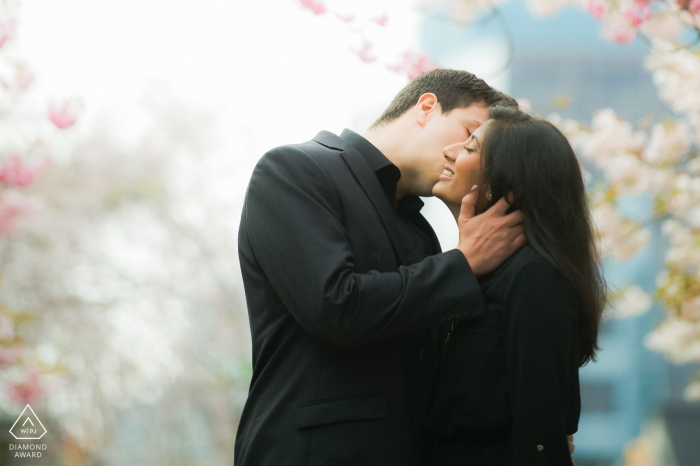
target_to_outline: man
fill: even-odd
[[[340,136],[321,131],[311,142],[275,148],[263,156],[253,172],[246,196],[239,233],[239,253],[250,319],[253,344],[253,375],[249,395],[239,427],[235,450],[237,466],[296,465],[412,466],[421,464],[420,418],[430,402],[432,378],[439,359],[435,323],[477,317],[485,312],[477,276],[492,270],[526,242],[520,211],[505,215],[508,206],[503,200],[483,215],[473,217],[476,191],[465,197],[459,224],[458,249],[442,253],[434,232],[419,211],[423,203],[418,196],[430,196],[444,165],[443,148],[465,139],[488,118],[488,106],[497,103],[514,107],[517,103],[468,72],[438,69],[419,76],[403,89],[364,137],[346,129]]]

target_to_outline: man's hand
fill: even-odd
[[[573,442],[574,438],[573,435],[567,435],[567,440],[570,453],[572,456],[575,450],[575,446]],[[575,466],[575,463],[572,459],[572,464]]]
[[[473,272],[477,276],[485,274],[493,270],[508,258],[518,249],[527,243],[527,239],[524,233],[523,218],[522,212],[516,211],[506,215],[506,212],[510,206],[503,197],[487,211],[475,217],[475,209],[479,192],[478,188],[475,184],[470,193],[463,198],[458,222],[459,234],[459,242],[457,247],[465,256]]]

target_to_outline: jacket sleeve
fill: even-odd
[[[575,298],[565,278],[550,263],[534,262],[526,265],[512,276],[505,297],[504,323],[510,399],[513,425],[511,439],[511,466],[571,466],[572,462],[565,436],[574,432],[566,432],[566,420],[569,402],[576,392],[570,385],[575,378],[570,377],[571,371],[577,371],[578,367],[572,367],[571,353],[577,316]]]
[[[347,347],[370,344],[431,325],[440,318],[453,319],[484,313],[484,303],[479,285],[462,253],[455,250],[433,256],[410,266],[401,266],[397,272],[381,273],[374,271],[359,274],[355,269],[353,255],[342,220],[342,206],[335,187],[321,166],[300,148],[287,146],[269,151],[254,169],[246,196],[241,226],[264,273],[290,313],[302,328],[336,346]]]

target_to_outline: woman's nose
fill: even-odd
[[[443,151],[444,158],[448,161],[454,163],[456,160],[456,155],[452,154],[447,148]]]

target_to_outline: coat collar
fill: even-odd
[[[347,142],[338,136],[330,132],[326,131],[320,131],[313,139],[313,140],[326,147],[331,149],[343,151],[350,145]]]
[[[408,254],[400,236],[394,213],[388,202],[385,194],[375,173],[367,161],[359,151],[347,143],[345,148],[340,154],[353,173],[358,182],[372,203],[380,218],[385,228],[401,264],[405,265],[409,264]]]

